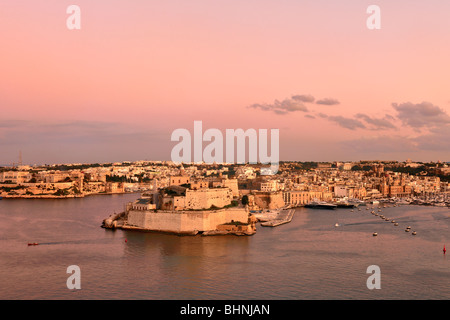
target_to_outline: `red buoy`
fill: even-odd
[[[127,239],[125,239],[125,242],[127,242]]]
[[[444,244],[443,253],[446,254],[446,249]]]

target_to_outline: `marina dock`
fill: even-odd
[[[295,209],[283,209],[278,212],[278,214],[275,219],[264,222],[261,223],[261,226],[270,227],[274,227],[287,223],[291,222],[292,219],[295,211]]]

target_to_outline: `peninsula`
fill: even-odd
[[[210,185],[207,181],[195,181],[178,185],[183,181],[189,182],[189,177],[185,176],[171,178],[171,185],[167,187],[158,189],[155,185],[151,193],[144,193],[141,198],[127,204],[125,211],[111,216],[103,221],[102,227],[112,229],[118,228],[132,230],[153,231],[183,235],[223,235],[227,234],[242,235],[253,235],[256,231],[255,225],[257,221],[250,213],[247,205],[243,205],[238,199],[233,197],[233,190],[237,191],[237,179],[220,178]]]

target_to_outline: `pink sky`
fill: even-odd
[[[205,128],[280,128],[280,158],[288,160],[317,161],[380,159],[449,160],[450,148],[446,133],[450,133],[448,117],[450,110],[449,76],[450,72],[450,3],[442,1],[298,1],[244,1],[181,1],[46,1],[44,5],[35,1],[5,0],[0,3],[0,38],[2,42],[0,53],[0,165],[16,161],[20,149],[27,163],[80,162],[100,162],[143,159],[168,160],[174,143],[170,141],[170,133],[177,128],[192,129],[194,120],[202,120]],[[312,95],[315,101],[303,104],[308,111],[293,111],[280,114],[251,105],[272,106],[296,95]],[[366,27],[367,7],[375,3],[381,8],[381,30],[370,30]],[[68,30],[66,9],[71,3],[81,7],[81,30]],[[364,117],[389,121],[396,129],[369,125]],[[339,104],[327,105],[315,103],[326,98],[338,100]],[[421,116],[425,123],[414,122]],[[393,109],[393,102],[401,107]],[[356,123],[363,126],[347,127]]]

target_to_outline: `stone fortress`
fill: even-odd
[[[183,235],[194,235],[198,234],[207,235],[229,234],[242,235],[253,235],[256,231],[256,221],[250,213],[247,206],[242,206],[237,199],[237,181],[233,179],[220,179],[214,182],[196,181],[190,181],[189,177],[183,176],[173,176],[171,180],[171,186],[159,189],[155,185],[152,192],[142,194],[141,198],[127,204],[124,212],[104,220],[103,226],[107,228],[114,228],[171,233]]]

